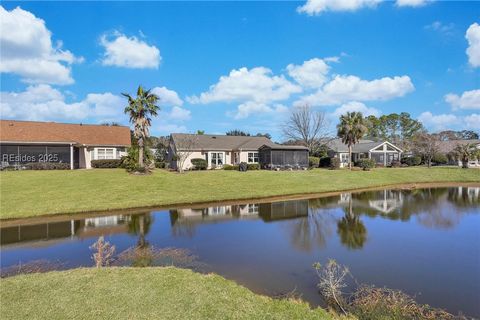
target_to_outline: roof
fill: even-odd
[[[257,150],[264,145],[274,145],[274,143],[269,139],[265,137],[249,136],[238,136],[216,135],[204,134],[204,135],[172,133],[171,136],[177,150],[183,150],[187,149],[192,150],[218,150],[222,151],[241,150]]]
[[[393,144],[387,141],[380,141],[376,142],[371,140],[359,140],[358,144],[353,145],[352,152],[367,152],[384,144],[384,143],[388,143],[400,150],[402,150]],[[348,152],[348,145],[344,144],[341,139],[334,139],[330,141],[325,144],[332,150],[336,152]]]
[[[130,146],[131,142],[130,129],[125,126],[112,126],[79,124],[73,124],[50,122],[18,121],[14,120],[0,120],[0,142],[6,142],[29,143],[72,143],[84,145],[113,146]]]
[[[469,143],[470,144],[480,145],[480,139],[474,139],[472,140],[454,140],[440,141],[438,145],[439,147],[439,151],[442,153],[448,153],[454,151],[457,145],[461,145]]]

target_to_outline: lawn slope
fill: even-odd
[[[156,169],[151,175],[143,176],[130,175],[122,169],[104,169],[61,171],[34,171],[0,172],[0,219],[29,217],[48,214],[69,213],[130,208],[148,206],[160,206],[226,200],[246,199],[295,194],[328,192],[406,183],[441,182],[475,182],[480,184],[480,170],[476,169],[414,167],[416,168],[382,168],[366,171],[332,170],[319,169],[306,171],[254,171],[244,172],[219,170],[190,172],[182,174]]]
[[[156,319],[333,319],[324,309],[310,309],[308,304],[285,300],[278,300],[254,294],[247,289],[216,275],[203,275],[187,270],[170,267],[168,268],[122,268],[84,269],[17,276],[0,280],[1,319]]]

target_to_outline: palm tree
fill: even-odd
[[[475,148],[473,144],[467,143],[465,144],[459,144],[455,147],[454,151],[459,160],[462,162],[462,168],[468,168],[468,163],[474,155]]]
[[[357,112],[348,112],[344,115],[340,115],[340,122],[337,126],[337,134],[342,140],[344,144],[348,145],[349,153],[349,168],[352,169],[352,161],[351,163],[352,155],[352,148],[354,144],[358,143],[361,138],[365,135],[368,130],[362,114],[363,113]]]
[[[137,90],[137,98],[132,98],[129,94],[123,93],[121,94],[128,98],[128,104],[124,111],[130,117],[130,121],[133,125],[133,132],[134,138],[138,140],[139,152],[138,161],[140,167],[144,167],[144,142],[149,136],[149,128],[151,125],[151,117],[157,115],[160,108],[157,104],[159,97],[148,90],[144,90],[143,86],[139,86]]]

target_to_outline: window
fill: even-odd
[[[248,155],[248,163],[258,163],[259,161],[259,159],[258,152],[249,152]]]
[[[97,159],[114,159],[114,149],[112,148],[98,148],[97,151]]]
[[[211,155],[211,166],[214,167],[219,166],[223,166],[223,152],[212,152]]]

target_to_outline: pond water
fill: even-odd
[[[323,264],[332,258],[349,267],[357,282],[398,289],[415,296],[417,301],[446,309],[454,314],[460,312],[480,318],[480,188],[468,187],[404,190],[388,190],[341,194],[337,196],[314,199],[238,205],[221,205],[205,208],[152,211],[130,214],[114,214],[62,221],[46,218],[42,224],[8,225],[1,228],[1,266],[3,270],[12,266],[38,260],[59,261],[64,268],[93,265],[90,247],[102,234],[120,252],[141,243],[158,248],[171,247],[188,249],[198,257],[208,271],[215,272],[244,285],[255,292],[274,296],[294,291],[314,306],[323,303],[316,288],[317,279],[311,264],[318,261]]]

